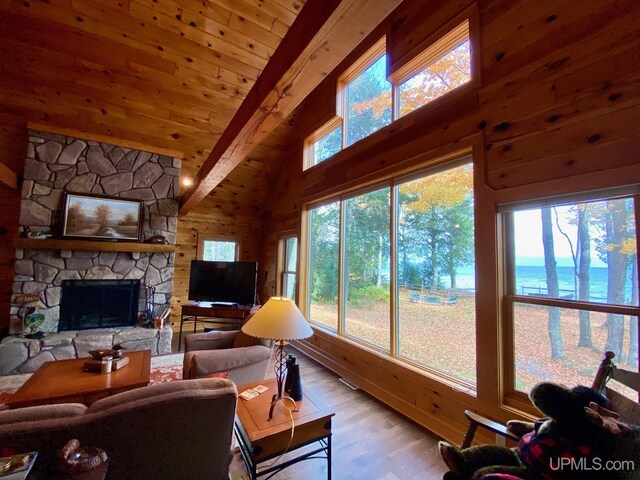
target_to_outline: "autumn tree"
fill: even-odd
[[[598,251],[601,258],[607,265],[607,303],[620,305],[625,304],[625,299],[628,263],[629,259],[624,247],[628,237],[628,220],[629,212],[625,199],[615,199],[606,201],[606,211],[603,218],[605,235],[604,240],[598,241]],[[624,316],[619,314],[607,313],[607,338],[605,350],[613,351],[617,357],[622,359],[623,355],[624,321]]]
[[[471,77],[470,64],[471,66],[469,41],[467,40],[445,55],[441,57],[399,86],[399,105],[400,117],[426,104],[469,81]],[[356,104],[355,109],[357,113],[364,113],[369,110],[377,120],[390,113],[392,89],[384,89],[377,96],[373,96]]]
[[[472,168],[468,164],[403,184],[400,188],[400,192],[406,200],[403,205],[408,215],[404,215],[405,223],[411,222],[411,231],[407,239],[413,247],[419,246],[425,250],[426,268],[431,285],[434,289],[439,287],[439,273],[441,269],[449,273],[453,287],[455,283],[456,268],[471,263],[473,256],[473,237]]]
[[[96,220],[99,225],[99,230],[105,230],[108,226],[108,221],[110,220],[112,213],[111,209],[108,205],[104,203],[100,203],[95,209],[94,214],[95,214]]]
[[[136,221],[135,216],[131,213],[126,213],[123,218],[121,222],[122,225],[136,225]]]
[[[73,228],[78,228],[82,225],[85,220],[85,214],[83,209],[81,205],[77,203],[74,203],[68,206],[67,213],[67,226]]]
[[[544,255],[544,259],[547,287],[548,296],[557,298],[559,295],[559,287],[554,247],[552,216],[550,207],[541,208],[542,232],[542,236]],[[548,307],[548,332],[550,340],[551,352],[551,359],[561,358],[565,356],[562,338],[560,312],[558,307]]]
[[[570,248],[574,270],[574,291],[577,295],[577,299],[581,301],[590,301],[590,276],[591,254],[590,216],[589,209],[590,205],[583,203],[569,209],[573,216],[568,222],[576,226],[576,235],[575,242],[566,231],[559,219],[558,210],[554,207],[554,212],[556,227],[566,240]],[[579,332],[578,347],[590,348],[593,346],[591,333],[590,312],[585,310],[579,310]]]

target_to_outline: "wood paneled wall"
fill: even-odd
[[[304,109],[298,110],[299,126],[292,147],[283,158],[283,174],[270,199],[263,226],[265,268],[275,272],[275,254],[281,231],[300,228],[300,213],[305,204],[403,172],[465,148],[473,149],[476,189],[477,321],[478,386],[475,397],[320,329],[300,347],[326,365],[355,382],[374,395],[445,438],[458,442],[465,428],[463,409],[472,408],[501,419],[513,418],[517,413],[502,406],[500,381],[502,328],[500,310],[497,204],[630,183],[640,183],[640,61],[640,3],[633,1],[486,0],[449,2],[407,0],[307,99]],[[480,28],[472,36],[472,49],[480,60],[479,84],[461,89],[397,121],[304,173],[302,172],[302,140],[334,115],[335,84],[337,76],[385,32],[391,51],[405,54],[465,8],[477,9]],[[263,297],[273,294],[274,283],[266,283]]]
[[[237,239],[240,243],[241,248],[239,261],[258,261],[261,251],[261,234],[260,227],[261,223],[260,208],[243,206],[229,198],[224,199],[207,197],[192,211],[185,215],[180,215],[178,219],[177,250],[175,259],[174,282],[174,288],[172,300],[172,322],[175,330],[179,329],[180,313],[180,307],[187,302],[190,270],[190,262],[197,258],[198,234],[224,235]]]

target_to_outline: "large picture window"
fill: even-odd
[[[339,261],[340,213],[340,202],[336,202],[315,208],[310,213],[310,240],[308,262],[308,269],[309,273],[308,284],[309,297],[308,302],[310,320],[337,330],[338,320],[338,283]]]
[[[585,201],[547,203],[538,207],[515,209],[506,213],[507,254],[509,269],[507,311],[513,326],[514,349],[513,354],[514,375],[512,381],[514,389],[527,392],[538,381],[546,380],[572,385],[578,383],[589,384],[605,350],[613,351],[619,364],[638,369],[638,271],[635,202],[632,196],[611,196]]]
[[[338,334],[411,364],[445,376],[450,380],[473,386],[476,380],[475,351],[475,282],[473,172],[469,157],[433,170],[396,179],[365,191],[346,196],[337,202],[313,208],[309,211],[308,311],[311,322],[330,327]]]
[[[345,200],[345,253],[344,258],[345,304],[345,333],[389,351],[390,345],[389,327],[390,323],[390,262],[390,188],[384,188]]]
[[[475,277],[473,190],[473,174],[471,163],[402,183],[398,187],[398,263],[399,287],[398,292],[399,354],[419,364],[472,383],[476,381],[475,350]]]

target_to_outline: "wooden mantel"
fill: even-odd
[[[158,244],[131,242],[88,241],[80,240],[48,239],[24,238],[16,238],[13,243],[16,248],[24,249],[45,250],[72,250],[95,251],[124,252],[175,253],[175,245],[169,244]]]

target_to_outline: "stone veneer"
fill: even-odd
[[[98,194],[144,201],[143,239],[162,234],[170,243],[175,243],[176,236],[181,159],[169,157],[112,145],[42,132],[30,131],[21,197],[20,225],[35,231],[55,232],[60,222],[63,192]],[[40,311],[46,316],[40,331],[57,333],[62,279],[141,279],[142,284],[153,283],[156,287],[154,300],[156,316],[169,306],[173,287],[174,254],[91,251],[18,249],[16,253],[15,275],[13,288],[14,298],[18,294],[40,294]],[[19,324],[19,305],[13,304],[11,308],[12,325]],[[144,310],[144,292],[140,293],[140,315]]]
[[[153,355],[171,353],[172,329],[168,326],[162,329],[151,329],[139,327],[125,327],[76,331],[66,331],[58,333],[52,333],[39,340],[13,336],[5,337],[0,344],[0,375],[35,372],[44,362],[49,361],[88,357],[91,350],[109,348],[118,343],[128,350],[150,350]]]

